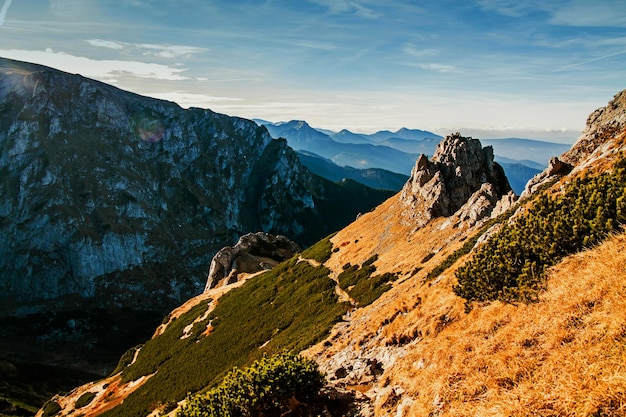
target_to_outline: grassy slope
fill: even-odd
[[[626,234],[617,235],[599,247],[568,257],[549,271],[546,290],[536,303],[515,305],[498,302],[477,304],[468,315],[464,309],[464,300],[454,295],[452,288],[457,282],[454,272],[469,256],[464,256],[431,281],[427,279],[428,273],[471,238],[475,230],[461,230],[464,226],[454,227],[457,219],[439,219],[417,231],[399,221],[402,207],[398,199],[394,197],[374,212],[367,214],[335,235],[332,240],[339,249],[325,265],[338,274],[345,262],[360,263],[377,253],[378,273],[395,272],[402,275],[398,283],[369,307],[353,312],[350,323],[333,331],[330,345],[318,345],[305,352],[321,363],[330,376],[340,367],[347,367],[357,359],[380,358],[385,371],[378,379],[367,375],[338,381],[368,394],[373,400],[377,415],[497,416],[504,415],[614,416],[626,414],[626,303],[624,299],[626,288]],[[565,180],[552,188],[560,190]]]
[[[561,416],[604,415],[623,415],[626,411],[626,371],[623,365],[626,358],[626,270],[626,235],[621,234],[596,249],[570,257],[553,269],[548,282],[548,290],[542,294],[538,303],[518,306],[497,302],[475,309],[468,315],[459,315],[457,320],[435,337],[426,337],[391,373],[391,378],[405,386],[408,394],[413,400],[410,409],[416,416],[437,412],[441,415],[557,415]]]

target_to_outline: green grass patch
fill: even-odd
[[[140,351],[136,362],[123,371],[124,380],[131,381],[145,375],[154,374],[144,385],[132,394],[119,406],[104,414],[110,416],[146,415],[156,404],[182,400],[188,393],[198,392],[216,386],[231,368],[245,366],[267,354],[271,354],[287,350],[298,352],[326,337],[332,327],[348,309],[346,303],[339,303],[334,289],[335,283],[329,277],[329,270],[323,266],[315,267],[306,262],[298,262],[295,257],[256,277],[221,297],[215,309],[202,321],[193,326],[190,337],[180,340],[183,329],[206,312],[206,303],[201,304],[169,324],[163,334],[147,342]],[[213,328],[209,336],[200,335],[210,321]]]
[[[42,417],[52,417],[56,415],[62,410],[58,403],[54,401],[50,400],[43,405],[42,410]]]
[[[374,255],[363,263],[361,266],[348,264],[343,266],[343,270],[338,277],[340,287],[345,291],[357,302],[359,307],[365,306],[370,304],[391,288],[393,281],[397,280],[397,276],[391,273],[387,273],[379,275],[374,275],[376,268],[373,264],[379,257]]]
[[[87,392],[83,394],[77,399],[77,400],[75,404],[75,408],[81,408],[86,406],[90,404],[96,396],[96,394],[92,392]]]
[[[332,253],[333,245],[330,239],[336,234],[332,234],[328,236],[302,252],[302,257],[306,259],[312,259],[320,263],[323,263],[330,259]]]

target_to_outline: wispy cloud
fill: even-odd
[[[423,64],[416,64],[416,66],[423,69],[428,70],[436,71],[442,73],[446,73],[457,72],[458,70],[455,66],[446,64],[432,63],[425,63]]]
[[[47,49],[43,51],[25,50],[0,50],[0,56],[30,62],[34,62],[72,73],[80,73],[81,75],[113,83],[117,82],[121,77],[130,76],[160,80],[175,81],[190,79],[182,74],[188,70],[184,68],[173,68],[169,66],[159,64],[134,61],[110,60],[95,60],[85,57],[68,54]]]
[[[403,50],[406,54],[412,57],[418,58],[422,58],[426,56],[430,56],[438,54],[438,50],[433,48],[419,48],[415,45],[411,43],[404,44]]]
[[[225,105],[229,103],[235,103],[244,101],[240,98],[215,96],[208,94],[191,93],[182,91],[172,91],[170,92],[147,92],[145,95],[152,97],[175,102],[186,108],[191,107],[210,108],[218,104]]]
[[[555,9],[550,23],[560,25],[581,27],[585,26],[590,27],[626,27],[626,3],[622,0],[597,0],[593,1],[581,0],[571,0],[567,6]]]
[[[563,1],[561,0],[546,2],[543,0],[479,0],[478,3],[481,8],[499,13],[500,14],[511,17],[521,17],[533,11],[545,11],[556,10],[562,6]]]
[[[93,46],[112,49],[119,50],[124,49],[125,45],[121,43],[117,42],[104,40],[100,39],[91,39],[86,41]]]
[[[183,56],[188,56],[207,51],[206,48],[184,45],[156,44],[148,44],[130,43],[113,41],[98,39],[91,39],[86,41],[93,46],[119,50],[126,49],[135,49],[144,50],[143,55],[152,55],[164,58],[177,58]]]
[[[207,49],[198,47],[181,45],[153,44],[137,44],[136,47],[144,49],[151,51],[145,54],[152,54],[164,58],[175,58],[183,56],[188,56],[190,55],[207,51]]]
[[[5,0],[5,2],[1,9],[0,10],[0,26],[2,26],[3,25],[9,8],[11,4],[12,0]]]
[[[603,55],[592,59],[575,63],[558,68],[556,71],[557,72],[568,70],[577,67],[589,64],[607,59],[617,56],[621,55],[626,54],[626,50],[616,52],[612,53]]]
[[[352,14],[365,19],[376,19],[380,17],[380,15],[371,9],[358,2],[346,0],[310,0],[313,2],[327,8],[331,14]]]

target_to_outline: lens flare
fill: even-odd
[[[139,138],[146,142],[153,143],[159,142],[163,137],[165,132],[165,128],[163,124],[160,120],[143,116],[136,120],[136,128]]]

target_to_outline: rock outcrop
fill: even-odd
[[[494,160],[492,146],[483,148],[479,140],[465,137],[457,133],[445,138],[438,146],[433,158],[429,160],[424,154],[419,157],[408,181],[402,190],[401,199],[404,206],[403,217],[417,227],[421,227],[436,217],[450,216],[463,207],[478,192],[473,201],[481,201],[481,206],[467,209],[464,217],[475,223],[479,219],[489,215],[501,197],[512,190],[502,168]]]
[[[212,288],[237,282],[240,274],[248,274],[270,269],[279,263],[288,259],[301,252],[301,248],[296,243],[281,235],[276,236],[261,232],[247,234],[241,237],[235,245],[222,248],[212,259],[208,274],[205,292]]]
[[[545,183],[559,177],[569,174],[574,167],[568,163],[561,161],[557,156],[550,159],[548,167],[546,169],[529,180],[521,196],[523,199],[533,193]]]
[[[530,195],[543,185],[568,174],[573,171],[581,171],[592,165],[597,161],[614,161],[626,147],[626,98],[626,89],[619,93],[604,107],[597,109],[589,115],[585,128],[572,148],[560,156],[551,159],[548,166],[545,170],[529,180],[521,196],[525,197]]]
[[[571,149],[563,154],[560,159],[564,162],[572,166],[576,166],[582,161],[590,156],[594,151],[614,138],[616,134],[623,132],[626,127],[626,89],[619,93],[604,107],[597,109],[589,115],[585,128],[576,142]]]

